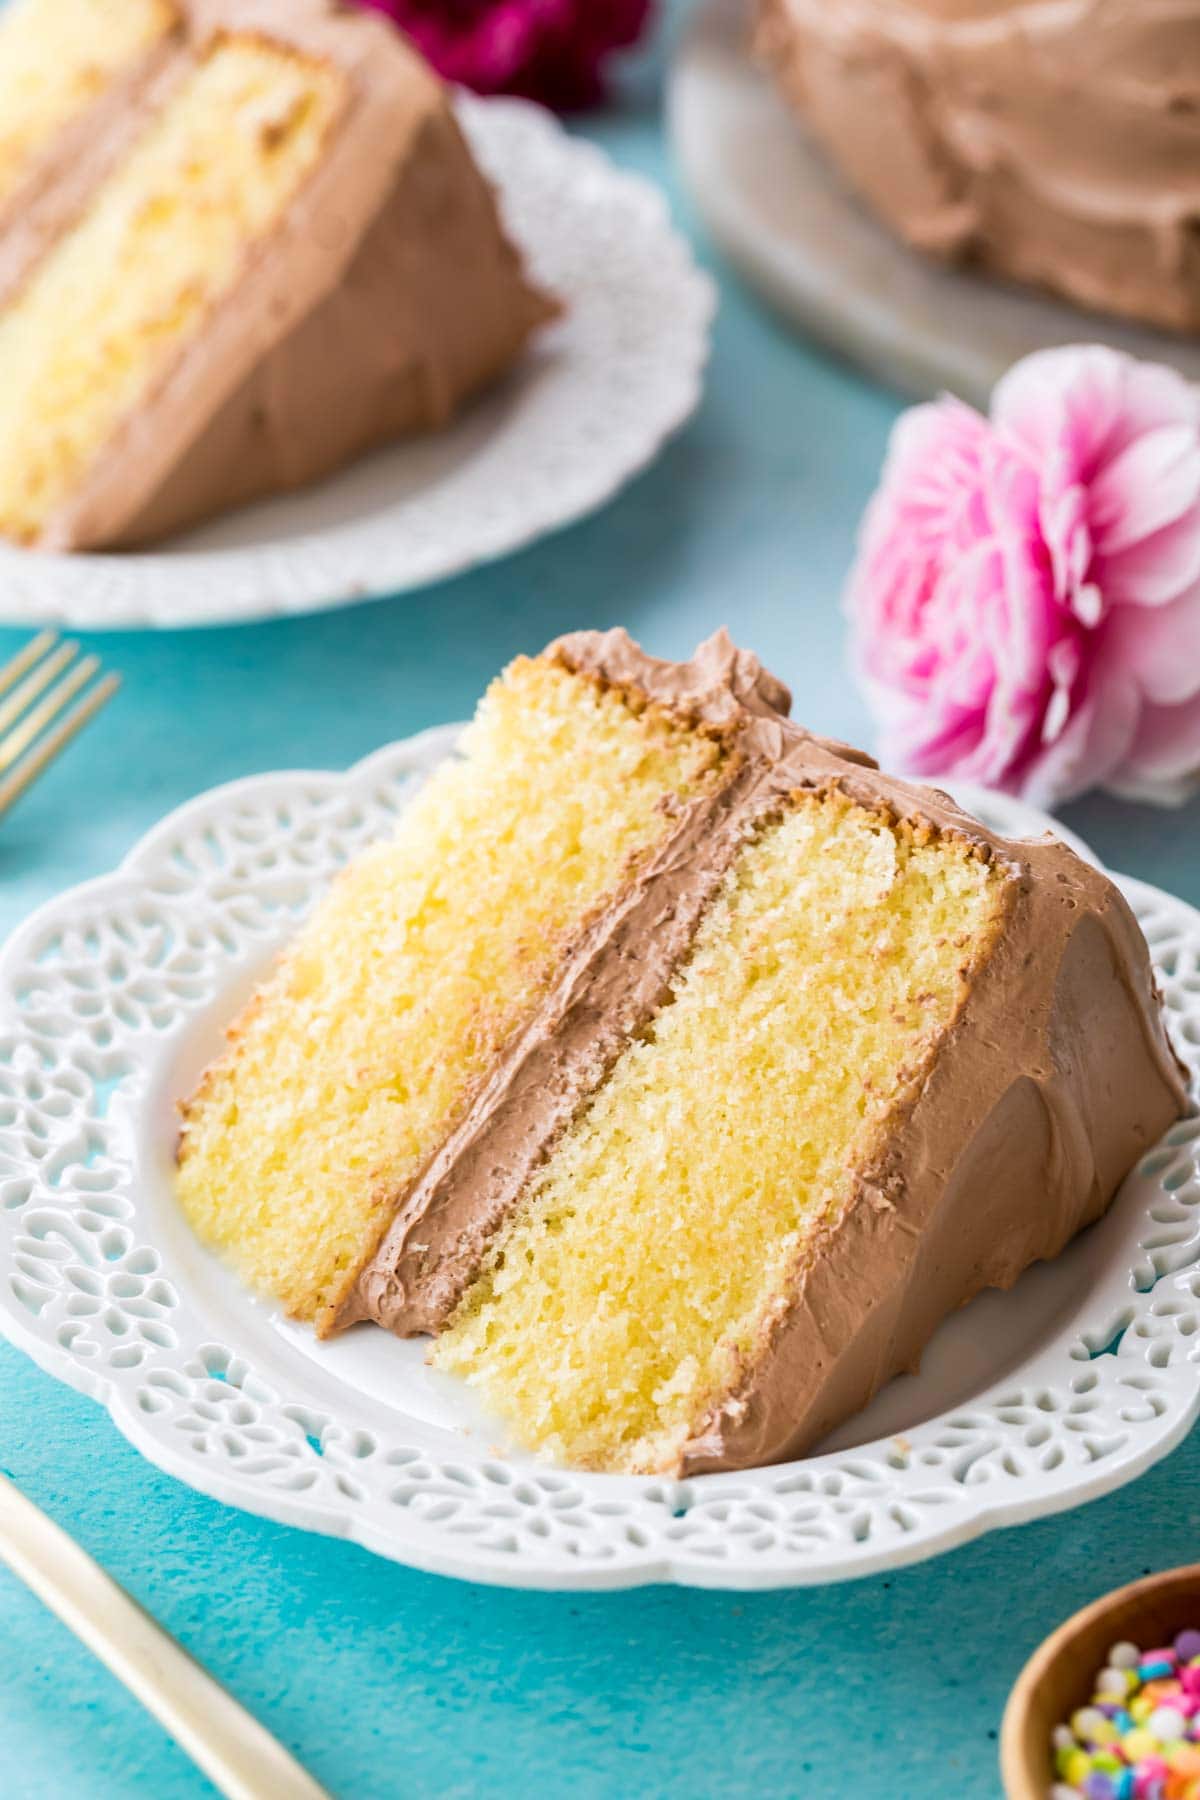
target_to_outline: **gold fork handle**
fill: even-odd
[[[329,1800],[329,1796],[252,1716],[75,1543],[0,1473],[0,1556],[146,1707],[228,1800]]]

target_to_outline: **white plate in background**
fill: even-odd
[[[662,194],[641,177],[619,170],[596,147],[567,135],[551,114],[525,101],[460,96],[457,108],[479,162],[497,186],[502,212],[536,279],[565,302],[565,317],[539,334],[517,369],[446,429],[379,450],[315,486],[242,509],[144,553],[53,555],[0,545],[0,624],[60,623],[83,629],[211,625],[301,613],[425,586],[511,552],[597,509],[648,463],[695,409],[701,394],[716,292],[671,224]]]

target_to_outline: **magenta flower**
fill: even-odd
[[[856,663],[881,726],[883,759],[917,774],[969,778],[1048,806],[1098,784],[1131,798],[1179,803],[1200,777],[1200,392],[1173,371],[1097,346],[1044,350],[1017,363],[994,390],[990,419],[952,398],[909,410],[895,427],[880,487],[867,512],[847,596]]]
[[[594,103],[603,95],[602,64],[612,51],[634,44],[645,26],[651,0],[361,0],[392,18],[443,77],[487,94],[506,92],[533,98],[563,111]]]

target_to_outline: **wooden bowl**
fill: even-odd
[[[1168,1645],[1180,1630],[1200,1627],[1200,1563],[1157,1574],[1112,1592],[1075,1614],[1043,1642],[1023,1669],[1005,1709],[1001,1735],[1001,1769],[1007,1800],[1045,1800],[1055,1779],[1051,1743],[1052,1729],[1092,1699],[1093,1683],[1112,1644],[1126,1638],[1145,1650]]]

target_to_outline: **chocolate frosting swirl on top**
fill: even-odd
[[[1085,306],[1192,332],[1200,326],[1200,0],[835,0],[756,0],[759,49],[776,70],[785,94],[849,180],[895,230],[920,249],[1055,289]]]

